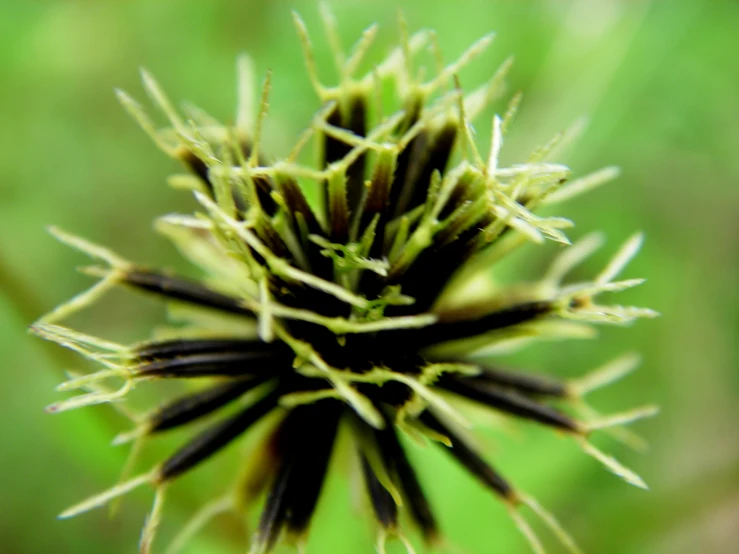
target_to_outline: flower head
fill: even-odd
[[[135,264],[99,246],[55,229],[57,238],[103,263],[85,270],[101,279],[93,288],[56,309],[33,327],[35,333],[71,348],[102,365],[100,372],[72,377],[59,388],[90,391],[49,407],[52,412],[123,399],[132,388],[157,380],[174,380],[194,385],[187,393],[146,414],[130,414],[136,426],[115,440],[137,442],[212,416],[214,420],[158,466],[62,513],[67,517],[103,504],[141,484],[152,484],[158,493],[142,537],[141,549],[148,552],[161,513],[166,486],[226,447],[264,419],[262,447],[233,490],[200,512],[183,532],[185,538],[219,511],[241,509],[262,493],[267,497],[252,545],[253,553],[269,552],[283,534],[301,543],[315,510],[340,427],[346,427],[380,532],[380,551],[386,537],[398,537],[411,549],[397,522],[404,511],[430,543],[440,538],[435,518],[400,436],[437,444],[503,501],[535,551],[543,549],[519,511],[525,506],[537,513],[571,552],[578,548],[545,510],[496,471],[465,438],[461,429],[468,425],[459,397],[513,417],[534,421],[575,439],[586,452],[633,484],[644,485],[637,476],[587,442],[592,431],[605,429],[628,441],[635,438],[618,426],[654,412],[652,406],[602,418],[583,402],[584,394],[621,376],[635,367],[635,357],[626,356],[579,380],[566,382],[500,367],[483,360],[497,349],[538,338],[582,335],[591,323],[625,323],[654,313],[640,308],[596,304],[597,295],[636,286],[641,280],[613,280],[641,244],[638,235],[628,241],[601,273],[589,282],[562,284],[569,270],[600,245],[596,234],[571,245],[563,230],[572,224],[564,218],[536,216],[534,209],[563,200],[615,176],[612,167],[569,183],[569,168],[547,161],[562,136],[536,151],[522,164],[501,167],[498,154],[521,97],[515,96],[502,117],[493,117],[490,153],[483,158],[475,142],[470,121],[503,93],[508,62],[481,88],[464,94],[456,73],[489,45],[491,36],[474,43],[455,63],[439,65],[431,79],[418,79],[413,65],[416,53],[434,43],[431,33],[401,34],[401,45],[367,75],[355,76],[377,28],[370,26],[348,56],[338,51],[340,82],[332,88],[319,82],[305,25],[295,16],[310,75],[322,106],[285,159],[272,160],[260,142],[270,80],[267,76],[256,115],[252,112],[250,63],[245,57],[238,61],[240,100],[235,126],[224,126],[196,109],[183,118],[150,75],[143,73],[145,89],[170,123],[161,130],[129,95],[119,92],[121,102],[161,148],[191,172],[171,178],[175,186],[192,189],[201,209],[193,215],[167,215],[157,225],[206,276],[198,282]],[[192,324],[174,330],[172,336],[124,346],[58,326],[58,321],[118,285],[158,296],[189,315]],[[507,287],[494,284],[490,276],[500,258],[526,243],[549,240],[563,244],[562,253],[538,281]],[[400,108],[392,114],[383,112],[381,94],[390,86],[400,99]],[[318,166],[302,165],[302,151],[311,141],[321,148]],[[304,192],[310,180],[320,193],[316,203]],[[333,33],[333,19],[327,15],[327,31]]]

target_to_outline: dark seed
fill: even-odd
[[[290,496],[290,509],[287,515],[287,529],[293,533],[302,533],[307,529],[311,518],[315,510],[325,477],[333,449],[334,442],[343,405],[333,401],[326,401],[311,406],[313,413],[309,418],[309,423],[304,424],[304,434],[298,442],[298,454],[300,462],[296,467],[291,477],[288,492]]]
[[[207,415],[235,400],[250,390],[265,382],[264,378],[255,378],[228,382],[212,387],[200,392],[182,397],[159,409],[152,417],[149,423],[151,432],[159,432],[175,428]]]
[[[416,473],[399,441],[394,428],[394,423],[387,417],[385,429],[374,431],[376,443],[384,463],[393,479],[400,490],[412,518],[420,528],[427,542],[432,542],[438,537],[438,527],[427,499],[418,480]]]
[[[155,360],[139,366],[134,370],[137,377],[192,378],[210,376],[239,376],[246,377],[258,375],[263,375],[268,372],[274,372],[285,367],[287,360],[284,356],[275,355],[270,352],[250,352],[214,352],[203,354],[197,354],[167,359]]]
[[[170,340],[146,343],[135,349],[136,358],[142,362],[154,360],[167,359],[194,354],[204,354],[222,352],[249,352],[258,353],[282,350],[278,345],[257,340],[227,339],[176,339]]]
[[[370,499],[377,519],[382,527],[392,529],[397,527],[397,520],[398,512],[396,503],[390,494],[380,482],[364,456],[362,456],[361,460],[364,477]]]
[[[424,328],[416,332],[420,343],[419,347],[426,346],[443,342],[474,337],[484,333],[512,326],[539,318],[550,313],[554,306],[549,302],[528,302],[493,312],[471,320],[444,321],[443,316],[441,321],[433,325]]]
[[[427,410],[419,418],[422,423],[434,431],[448,438],[451,443],[451,447],[438,443],[463,466],[483,483],[502,497],[511,498],[513,491],[510,485],[457,435]]]
[[[470,380],[452,378],[441,381],[438,385],[442,388],[503,412],[534,421],[563,430],[577,433],[581,431],[579,424],[570,417],[551,407],[515,392],[489,383],[479,382],[474,382]]]
[[[360,95],[355,95],[348,98],[347,106],[337,106],[326,121],[331,125],[348,130],[358,136],[366,136],[366,103],[364,97]],[[349,167],[347,173],[347,184],[346,188],[347,202],[350,211],[355,211],[361,201],[364,190],[365,156],[361,155]],[[332,137],[326,135],[324,147],[324,167],[345,157],[354,147]]]
[[[276,455],[279,463],[260,521],[256,540],[263,552],[271,550],[275,545],[284,526],[292,533],[302,533],[307,527],[316,505],[331,454],[340,415],[343,408],[340,403],[330,400],[294,409],[285,418],[276,433]]]
[[[155,272],[142,269],[134,269],[121,276],[124,283],[139,289],[161,295],[169,299],[187,302],[231,313],[253,316],[252,312],[243,306],[243,302],[239,299],[216,292],[196,282]]]
[[[410,210],[425,202],[432,174],[436,171],[443,173],[446,168],[454,146],[458,127],[456,122],[446,122],[430,139],[426,147],[415,152],[406,176],[406,182],[411,184],[412,195],[406,210]]]
[[[189,442],[172,456],[162,465],[159,476],[161,482],[169,481],[193,468],[223,448],[239,436],[258,420],[275,408],[281,392],[274,390],[255,403],[241,410],[238,414],[208,428]]]
[[[533,374],[488,367],[481,367],[481,374],[470,377],[457,377],[458,380],[473,387],[488,384],[509,388],[526,395],[540,396],[563,397],[567,395],[567,389],[563,383],[548,377]],[[442,378],[443,382],[449,378]]]

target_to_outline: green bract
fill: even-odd
[[[498,154],[521,97],[514,97],[503,117],[493,117],[491,151],[483,158],[475,144],[470,121],[503,93],[508,62],[484,85],[470,93],[462,92],[456,73],[489,46],[491,36],[474,43],[455,63],[439,66],[428,81],[416,77],[415,54],[434,44],[432,33],[401,34],[400,46],[364,77],[355,73],[377,30],[370,26],[347,57],[338,49],[333,20],[327,15],[327,28],[338,61],[339,85],[328,88],[318,80],[306,27],[296,15],[295,20],[320,108],[286,159],[272,160],[260,142],[270,80],[267,76],[260,102],[252,102],[251,66],[247,58],[239,59],[239,105],[234,127],[223,126],[197,109],[182,117],[151,76],[144,72],[144,87],[170,124],[161,130],[132,98],[120,91],[119,100],[163,151],[183,163],[190,173],[172,177],[172,185],[192,190],[202,209],[193,215],[165,215],[156,226],[206,275],[198,282],[134,264],[103,248],[55,229],[55,236],[103,264],[86,270],[101,279],[93,288],[56,309],[34,326],[35,333],[78,351],[104,366],[98,373],[73,377],[59,388],[90,391],[50,407],[52,412],[122,399],[133,387],[152,380],[173,379],[196,383],[196,389],[145,415],[131,414],[135,427],[115,441],[140,441],[215,413],[229,403],[233,406],[160,465],[66,511],[63,518],[103,504],[137,486],[149,482],[158,493],[142,537],[141,551],[148,552],[160,517],[166,484],[210,457],[268,415],[269,424],[253,470],[245,472],[226,495],[193,517],[175,547],[219,511],[245,509],[263,490],[267,499],[251,548],[254,553],[270,552],[283,533],[301,545],[318,499],[340,427],[347,429],[379,528],[378,550],[383,552],[386,537],[397,537],[412,551],[398,524],[399,513],[406,513],[429,543],[440,539],[435,518],[399,436],[437,443],[504,502],[535,552],[543,549],[519,511],[522,505],[534,510],[572,553],[578,548],[546,511],[497,473],[463,438],[459,428],[469,424],[454,399],[461,397],[515,417],[532,420],[571,436],[589,453],[632,484],[643,486],[641,479],[587,442],[591,432],[604,427],[626,441],[637,440],[618,426],[654,412],[652,406],[601,419],[583,403],[582,396],[635,368],[635,356],[622,357],[576,382],[563,382],[482,363],[482,355],[542,337],[587,336],[590,323],[622,323],[654,314],[646,309],[596,304],[597,295],[634,286],[642,280],[613,280],[641,244],[639,235],[629,240],[601,273],[589,282],[562,284],[569,270],[601,244],[596,234],[571,245],[563,230],[572,224],[564,218],[536,216],[535,208],[560,201],[614,177],[612,167],[569,183],[569,168],[548,161],[562,136],[536,151],[521,164],[501,167]],[[76,332],[55,323],[118,285],[157,295],[185,313],[192,325],[173,330],[171,338],[124,346]],[[491,270],[502,257],[527,242],[542,243],[548,239],[563,244],[562,253],[538,281],[507,287],[493,285]],[[315,167],[299,163],[302,150],[311,143],[319,145],[320,159]],[[382,112],[382,91],[391,87],[400,101],[395,113]],[[303,192],[311,179],[322,197],[313,203]],[[581,420],[551,405],[555,400],[581,411]]]

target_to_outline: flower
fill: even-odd
[[[166,485],[216,454],[263,420],[270,420],[255,465],[222,500],[203,509],[183,531],[184,540],[218,510],[235,509],[263,492],[267,496],[251,552],[269,553],[284,533],[301,544],[316,506],[340,426],[348,428],[379,531],[378,551],[388,537],[396,537],[413,550],[398,524],[399,509],[407,513],[429,543],[440,539],[434,513],[399,436],[441,446],[505,504],[535,552],[543,549],[519,509],[530,507],[572,553],[579,549],[546,510],[500,475],[466,439],[461,429],[468,425],[459,397],[516,418],[531,420],[573,438],[587,452],[633,485],[644,486],[640,478],[588,442],[589,434],[601,428],[634,442],[620,426],[655,412],[651,406],[601,418],[582,401],[586,393],[619,378],[635,367],[635,357],[629,354],[578,380],[567,382],[498,367],[481,360],[481,354],[537,338],[582,335],[591,323],[622,323],[655,314],[647,309],[596,304],[597,294],[630,288],[643,280],[613,280],[640,246],[640,235],[631,238],[597,277],[585,283],[562,284],[569,270],[599,246],[600,237],[592,234],[572,246],[562,229],[572,226],[567,219],[534,215],[535,208],[556,203],[614,177],[613,167],[568,183],[569,168],[546,161],[562,136],[535,151],[524,163],[502,168],[498,154],[521,97],[515,95],[503,117],[493,117],[491,153],[483,160],[474,140],[470,120],[503,93],[507,61],[486,85],[465,95],[456,74],[491,43],[490,35],[473,44],[455,63],[439,66],[430,81],[415,77],[413,58],[434,36],[424,31],[409,37],[401,24],[401,44],[365,77],[354,76],[377,30],[368,28],[348,57],[338,52],[340,84],[330,88],[319,81],[306,28],[295,16],[310,75],[322,106],[287,158],[275,161],[263,151],[261,137],[270,85],[268,74],[256,116],[251,112],[251,68],[247,57],[239,60],[240,103],[234,127],[223,126],[197,109],[185,121],[150,75],[143,73],[144,86],[170,123],[160,130],[133,99],[119,91],[120,101],[162,150],[185,165],[191,174],[172,178],[172,185],[193,190],[202,212],[161,217],[157,226],[207,276],[199,282],[135,264],[102,247],[53,228],[55,237],[105,264],[85,269],[101,281],[33,325],[35,333],[75,350],[103,366],[97,373],[72,376],[60,389],[90,391],[49,407],[54,412],[123,399],[132,388],[158,379],[194,383],[196,388],[144,415],[132,414],[134,429],[117,437],[116,443],[143,440],[215,415],[215,419],[158,466],[62,513],[65,518],[101,505],[143,484],[156,488],[155,503],[142,535],[141,551],[149,552],[161,515]],[[59,326],[58,321],[119,285],[158,296],[190,315],[191,325],[174,330],[172,336],[126,346]],[[493,283],[490,271],[503,256],[526,243],[547,240],[567,245],[539,281],[506,287]],[[300,155],[311,140],[322,147],[318,168],[299,163]],[[396,113],[383,114],[381,93],[392,86],[402,102]],[[313,180],[323,200],[311,203],[301,184]],[[582,420],[553,405],[555,401],[582,411]],[[327,14],[327,29],[337,50],[334,20]]]

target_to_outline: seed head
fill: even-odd
[[[540,518],[571,553],[579,548],[548,512],[494,469],[464,436],[468,423],[459,397],[512,417],[537,422],[573,439],[588,453],[631,484],[644,487],[642,479],[588,442],[591,432],[603,429],[632,444],[637,439],[620,426],[655,412],[652,406],[602,418],[584,403],[585,394],[622,376],[636,367],[636,356],[625,356],[578,380],[566,382],[489,363],[493,353],[540,338],[588,336],[592,323],[623,324],[655,313],[641,308],[597,304],[598,294],[623,290],[643,282],[637,279],[614,280],[642,243],[639,234],[628,240],[599,275],[587,282],[562,284],[570,270],[601,245],[600,235],[590,235],[572,245],[563,230],[573,224],[565,218],[536,216],[535,209],[564,200],[616,176],[611,167],[571,182],[567,166],[547,161],[565,135],[534,151],[524,163],[503,167],[498,155],[521,98],[515,95],[503,115],[492,118],[492,144],[486,157],[478,150],[471,122],[483,108],[503,96],[507,61],[487,83],[470,93],[464,93],[456,74],[489,46],[493,36],[483,37],[452,64],[440,62],[431,79],[418,78],[414,62],[417,53],[430,45],[440,60],[431,32],[408,35],[402,23],[400,45],[364,77],[356,72],[377,31],[370,26],[347,56],[340,49],[332,16],[324,14],[339,71],[338,85],[326,86],[318,79],[307,28],[296,14],[295,22],[320,108],[285,159],[272,159],[261,142],[271,78],[268,74],[255,113],[251,64],[245,56],[238,61],[239,104],[234,126],[222,125],[200,110],[189,107],[183,117],[150,74],[143,72],[145,90],[169,123],[161,129],[129,95],[118,91],[119,100],[161,149],[184,164],[189,173],[172,177],[171,185],[192,190],[201,210],[191,215],[165,215],[156,225],[205,274],[200,281],[137,265],[106,249],[54,228],[53,235],[101,263],[84,271],[100,279],[91,289],[67,302],[35,324],[32,330],[99,363],[100,372],[72,376],[59,389],[89,391],[49,407],[54,412],[111,401],[134,420],[134,428],[116,437],[115,443],[141,442],[214,415],[214,419],[162,463],[62,513],[65,518],[102,505],[140,485],[152,484],[157,495],[141,539],[141,552],[148,552],[160,519],[166,486],[213,456],[265,419],[256,431],[264,435],[254,461],[227,492],[198,512],[173,545],[174,550],[218,512],[247,510],[262,493],[267,498],[250,548],[253,554],[270,552],[282,535],[302,546],[341,428],[346,428],[378,527],[380,553],[387,538],[397,538],[413,551],[397,520],[404,511],[429,543],[441,540],[436,519],[400,435],[442,448],[503,502],[535,552],[544,550],[519,510],[524,506]],[[74,331],[56,323],[118,285],[160,297],[192,320],[167,339],[122,345]],[[521,245],[560,242],[563,250],[540,279],[507,287],[492,283],[497,262]],[[196,388],[148,413],[134,414],[122,400],[136,386],[159,380],[193,382]],[[394,114],[382,111],[382,91],[391,88],[400,101]],[[304,165],[302,152],[311,142],[320,148],[318,165]],[[305,195],[309,181],[319,192],[317,199]]]

